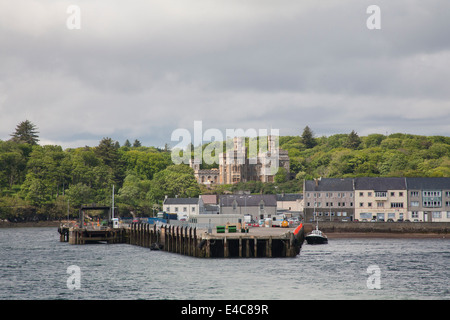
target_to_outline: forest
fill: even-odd
[[[171,150],[166,145],[165,149],[144,146],[136,139],[132,145],[127,139],[122,145],[108,136],[99,141],[98,145],[64,149],[56,145],[40,145],[37,127],[27,120],[17,125],[9,140],[0,141],[0,219],[14,222],[63,219],[77,216],[81,204],[93,204],[110,205],[114,185],[115,193],[115,205],[120,216],[152,216],[159,211],[165,196],[196,197],[200,194],[213,193],[219,194],[244,190],[253,193],[280,193],[301,192],[303,180],[321,177],[393,176],[422,177],[450,177],[450,136],[424,136],[400,133],[388,135],[372,134],[360,137],[355,131],[345,134],[317,137],[308,126],[299,131],[299,136],[280,136],[279,147],[289,152],[290,162],[290,175],[280,169],[273,183],[264,183],[254,181],[232,185],[220,185],[210,188],[198,184],[190,167],[184,164],[174,165],[171,159]]]

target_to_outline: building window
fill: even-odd
[[[395,196],[395,192],[390,192],[390,196],[393,197]]]
[[[450,191],[446,191],[445,194],[446,197],[450,197]]]
[[[363,192],[359,192],[359,196],[362,197],[364,196],[364,193]]]
[[[383,208],[384,206],[384,202],[377,202],[377,207],[379,208]]]
[[[394,203],[391,203],[391,208],[403,208],[404,206],[404,205],[401,201],[401,203],[392,202]]]
[[[178,207],[175,207],[175,212],[178,212]]]
[[[441,191],[423,191],[423,196],[426,197],[440,197],[441,195]]]
[[[193,207],[192,207],[191,211],[194,213],[196,210],[195,209],[197,208]]]
[[[441,207],[441,201],[424,201],[423,204],[424,207]]]
[[[360,218],[363,219],[372,219],[372,215],[371,213],[363,212],[361,213],[360,214]]]
[[[450,219],[450,211],[447,211],[447,219]]]
[[[170,212],[170,207],[166,207],[166,212]]]
[[[419,205],[419,201],[411,201],[410,204],[412,207],[418,207]]]
[[[417,191],[411,191],[411,196],[414,197],[419,197],[419,192]]]
[[[375,197],[386,197],[387,196],[387,192],[376,192],[375,195]]]
[[[403,192],[399,192],[399,196],[402,197],[403,197]]]
[[[368,192],[368,197],[371,197],[372,196],[372,192]]]
[[[364,203],[362,202],[360,202],[359,205],[360,207],[364,207]]]
[[[372,207],[372,203],[370,201],[368,204],[368,207]]]
[[[187,207],[183,207],[183,212],[187,212]]]
[[[441,218],[441,212],[439,211],[435,211],[432,213],[432,217],[435,218]]]
[[[412,211],[411,214],[411,218],[419,218],[419,212],[417,211]]]

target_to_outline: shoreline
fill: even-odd
[[[434,233],[404,233],[382,232],[330,232],[326,234],[329,239],[365,239],[363,238],[370,239],[449,239],[448,234]]]
[[[44,227],[59,227],[59,226],[61,222],[59,221],[47,221],[27,222],[6,222],[2,221],[1,223],[0,221],[0,229],[3,228],[23,228]]]

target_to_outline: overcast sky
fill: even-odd
[[[216,128],[223,131],[234,128],[279,129],[281,135],[300,135],[307,124],[317,136],[356,131],[361,135],[373,133],[391,134],[397,132],[430,135],[450,135],[450,1],[446,0],[332,0],[310,1],[286,0],[81,0],[65,1],[43,0],[0,0],[0,140],[7,140],[19,122],[28,119],[38,126],[41,144],[56,144],[65,147],[96,146],[103,137],[110,137],[122,144],[127,138],[132,142],[137,138],[146,146],[176,145],[171,141],[171,133],[179,127],[193,131],[194,120],[203,120],[203,129]],[[381,10],[381,30],[367,29],[367,6],[377,4]],[[72,3],[80,7],[81,29],[68,30],[66,23],[71,16],[66,10]]]

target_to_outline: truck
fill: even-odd
[[[272,217],[272,226],[275,227],[288,227],[288,225],[289,225],[285,215],[284,214],[280,214]]]
[[[158,212],[157,214],[157,218],[169,220],[178,220],[178,217],[176,213],[170,213],[162,212]]]

